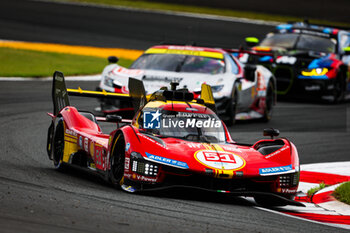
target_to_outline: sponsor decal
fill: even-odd
[[[259,170],[259,174],[262,175],[268,175],[272,174],[281,173],[285,172],[292,171],[292,165],[286,165],[288,166],[283,166],[267,168],[260,168]]]
[[[208,167],[216,169],[229,170],[238,170],[244,167],[246,163],[244,159],[241,157],[237,155],[230,152],[223,151],[207,150],[201,150],[196,152],[194,156],[198,162],[199,161],[202,164]]]
[[[188,143],[187,146],[191,148],[199,149],[202,148],[203,145],[199,143]]]
[[[127,143],[125,147],[125,150],[127,153],[130,147],[130,143]]]
[[[270,158],[290,148],[288,147],[290,146],[287,146],[283,147],[280,149],[264,157],[266,158]]]
[[[101,151],[100,150],[96,150],[96,156],[95,154],[96,159],[95,157],[95,163],[100,166],[102,165],[102,160]]]
[[[186,108],[186,110],[191,111],[198,111],[198,109],[191,107],[193,108]]]
[[[296,57],[284,56],[279,56],[281,57],[277,57],[276,62],[277,63],[288,64],[292,65],[295,64],[296,60],[297,61]]]
[[[241,150],[237,147],[232,145],[228,146],[229,145],[220,145],[220,147],[222,147],[225,151],[236,152],[241,152]]]
[[[66,133],[73,136],[77,136],[77,133],[74,131],[70,129],[66,129]]]
[[[118,74],[119,73],[127,75],[128,78],[131,74],[131,76],[138,75],[142,74],[143,72],[142,70],[132,69],[128,69],[123,67],[119,67],[117,68],[112,71],[114,74]]]
[[[157,182],[157,178],[152,178],[141,175],[138,175],[134,173],[135,174],[130,175],[132,174],[124,174],[124,177],[130,179],[130,178],[133,179],[141,181],[152,182]]]
[[[124,168],[125,170],[129,170],[130,164],[130,158],[126,157],[125,160]]]
[[[155,178],[151,178],[140,175],[136,175],[136,179],[142,181],[151,182],[155,182],[158,180]]]
[[[282,188],[280,192],[283,193],[293,193],[291,194],[295,193],[296,193],[296,192],[295,188],[294,190],[285,188]]]
[[[167,158],[151,154],[146,152],[146,155],[149,160],[164,164],[172,166],[177,167],[184,169],[188,169],[189,168],[188,165],[184,162]]]
[[[94,151],[95,147],[93,142],[90,142],[90,153],[93,158],[94,156]],[[97,155],[97,150],[96,153]]]
[[[84,141],[84,149],[87,153],[88,151],[89,148],[88,147],[88,140],[89,142],[88,138],[85,138]]]
[[[223,59],[224,57],[223,53],[211,51],[207,51],[203,49],[199,48],[191,48],[179,46],[170,46],[167,48],[151,48],[145,51],[146,54],[156,53],[157,54],[176,54],[187,55],[198,56],[214,58]]]

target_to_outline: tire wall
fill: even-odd
[[[178,4],[200,6],[220,8],[241,11],[249,11],[261,13],[284,15],[299,17],[306,19],[310,19],[314,18],[323,20],[345,22],[350,22],[350,16],[349,12],[350,6],[350,0],[335,0],[331,1],[327,0],[277,0],[243,0],[203,0],[146,0],[152,2],[165,2]]]

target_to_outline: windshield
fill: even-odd
[[[148,124],[149,119],[153,119],[152,115],[148,119],[148,113],[157,112],[153,109],[144,109],[140,116],[138,121],[140,128],[146,130],[143,132],[155,134],[161,137],[170,137],[179,138],[185,140],[198,142],[217,143],[221,143],[225,142],[225,133],[224,128],[220,119],[216,115],[212,114],[204,114],[188,112],[181,112],[165,110],[160,111],[161,115],[159,119],[159,123],[158,128],[149,128],[147,124],[145,124],[144,119]]]
[[[289,50],[293,49],[298,50],[306,50],[310,51],[330,53],[335,52],[336,44],[330,39],[311,35],[301,34],[274,34],[274,35],[266,38],[261,42],[260,46],[266,47],[270,47],[283,48]]]
[[[206,57],[198,56],[187,55],[177,54],[144,54],[136,60],[130,67],[132,69],[139,69],[158,70],[163,71],[182,72],[195,73],[216,74],[223,73],[225,69],[225,63],[223,59],[218,59]]]

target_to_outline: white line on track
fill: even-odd
[[[208,14],[194,13],[183,12],[177,11],[163,10],[145,9],[137,8],[122,6],[113,6],[104,4],[84,3],[72,2],[68,2],[57,0],[30,0],[32,1],[41,2],[45,2],[62,4],[71,5],[84,6],[100,8],[105,8],[122,10],[129,11],[137,12],[152,13],[164,14],[169,15],[186,17],[197,18],[203,19],[216,20],[232,22],[252,24],[262,25],[275,26],[282,23],[275,21],[269,21],[253,19],[225,16],[221,16]]]
[[[254,208],[269,212],[293,218],[310,222],[319,224],[324,225],[335,227],[337,227],[345,229],[350,229],[350,225],[339,224],[335,224],[320,222],[304,218],[287,214],[277,211],[261,207],[255,206]]]

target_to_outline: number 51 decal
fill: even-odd
[[[209,167],[217,169],[232,170],[236,170],[240,169],[244,167],[246,163],[244,159],[238,155],[228,152],[224,151],[204,150],[200,150],[195,153],[195,157],[197,161],[206,166]]]
[[[234,154],[228,153],[222,153],[218,154],[217,152],[204,152],[204,157],[206,160],[207,161],[225,162],[228,163],[236,163],[236,161],[233,155]]]

